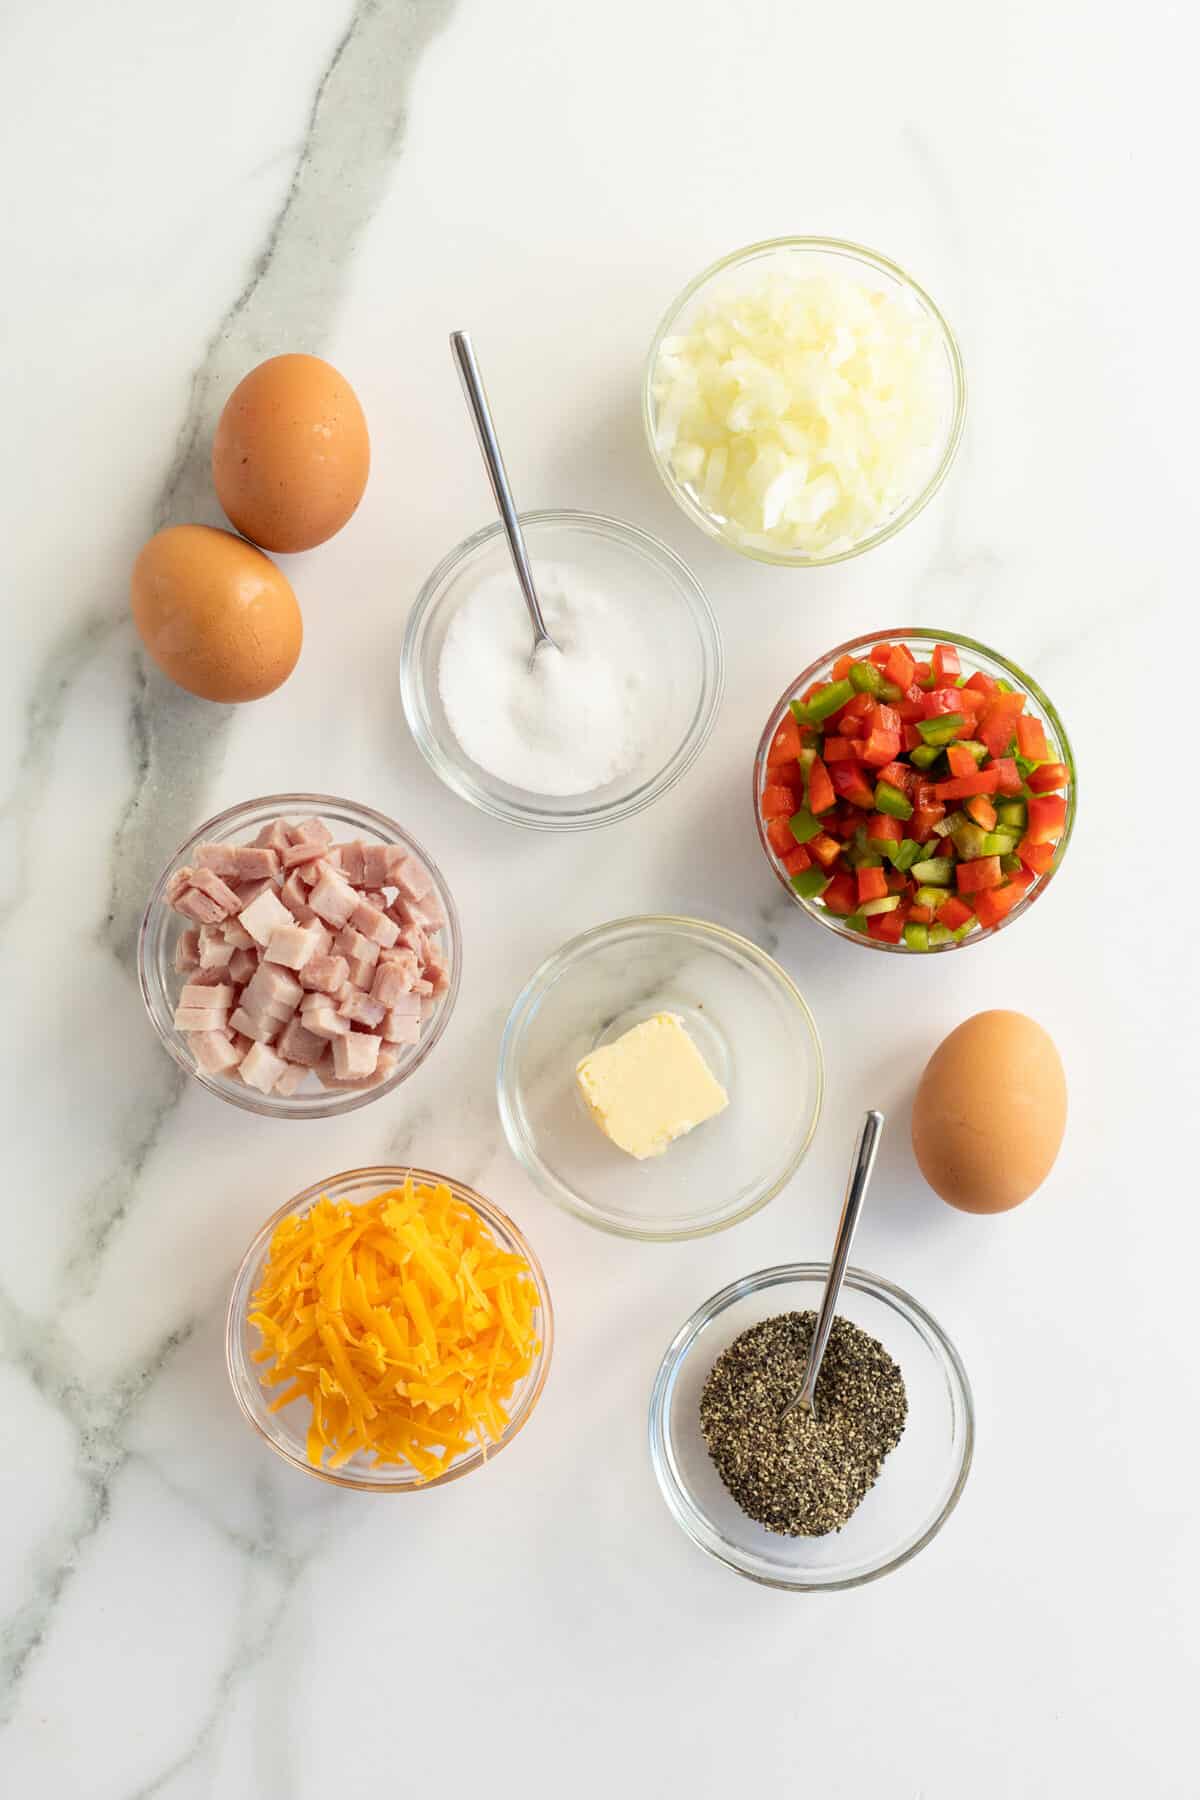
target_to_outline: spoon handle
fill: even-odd
[[[875,1109],[865,1114],[850,1171],[843,1208],[831,1258],[830,1269],[817,1319],[803,1382],[799,1391],[783,1410],[783,1418],[799,1404],[812,1410],[817,1379],[832,1327],[855,1232],[873,1169],[884,1122],[884,1115]]]
[[[450,335],[451,349],[474,426],[497,508],[504,528],[518,580],[533,623],[538,642],[550,639],[535,588],[524,536],[508,479],[484,385],[468,333],[457,331]]]

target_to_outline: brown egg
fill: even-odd
[[[248,374],[231,393],[217,425],[212,454],[213,481],[223,510],[239,531],[264,548],[279,552],[302,552],[327,540],[346,524],[362,498],[369,472],[370,448],[365,418],[352,387],[328,362],[311,355],[287,354],[268,359]]]
[[[134,565],[131,583],[131,604],[135,624],[149,655],[166,675],[186,690],[207,700],[229,703],[256,700],[278,688],[289,676],[299,657],[303,632],[300,609],[290,584],[267,556],[232,533],[202,525],[178,525],[160,531],[143,546]]]
[[[944,1040],[927,1064],[917,1091],[912,1118],[912,1148],[925,1179],[946,1202],[965,1212],[984,1214],[1002,1213],[1022,1203],[1044,1182],[1055,1161],[1066,1129],[1067,1093],[1064,1070],[1054,1042],[1039,1024],[1019,1012],[992,1009],[967,1019]]]

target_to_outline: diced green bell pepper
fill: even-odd
[[[987,747],[980,742],[973,740],[958,740],[958,747],[966,750],[972,755],[977,767],[981,766],[988,755]]]
[[[982,855],[1006,855],[1015,850],[1017,839],[1009,833],[995,831],[985,834]]]
[[[935,911],[945,903],[949,896],[948,891],[946,887],[929,884],[918,887],[914,897],[914,904],[921,906],[928,907]]]
[[[1021,834],[1025,831],[1027,823],[1027,803],[1020,799],[999,800],[995,805],[997,824],[1000,828]]]
[[[957,732],[964,724],[964,717],[961,713],[940,714],[934,717],[916,722],[916,728],[924,743],[931,746],[944,747],[954,740]]]
[[[929,885],[941,888],[949,887],[953,880],[954,863],[952,859],[934,857],[915,863],[910,871],[913,878],[919,886]]]
[[[881,698],[885,679],[881,672],[872,662],[864,660],[852,662],[848,678],[856,692],[869,694],[874,698]]]
[[[955,827],[951,834],[953,842],[960,858],[964,860],[974,860],[988,853],[984,849],[989,834],[971,820],[965,820],[962,824]]]
[[[863,903],[860,909],[865,917],[870,917],[889,912],[899,907],[900,901],[900,895],[886,895]]]
[[[807,807],[802,807],[789,818],[788,825],[798,845],[805,845],[820,833],[822,829],[820,821]]]
[[[789,704],[793,715],[801,725],[812,725],[820,723],[844,706],[853,696],[854,690],[849,680],[842,680],[825,685],[819,689],[808,702],[794,700]]]
[[[913,809],[912,805],[902,790],[885,781],[879,781],[875,787],[874,796],[875,807],[879,813],[904,821],[912,817]]]
[[[865,935],[867,931],[867,920],[863,913],[856,911],[845,918],[843,922],[847,928]]]
[[[951,942],[955,934],[946,926],[935,921],[927,929],[927,948],[934,948]]]
[[[894,868],[901,873],[907,873],[917,861],[921,859],[924,853],[923,846],[911,839],[903,839],[900,844],[891,844],[886,853]]]
[[[820,867],[812,867],[798,873],[791,878],[791,884],[795,892],[803,899],[817,899],[828,886],[831,878]]]
[[[914,747],[909,753],[910,760],[914,766],[923,771],[928,771],[938,759],[941,754],[941,749],[935,745],[923,743]]]
[[[1019,856],[1014,853],[1008,853],[1001,856],[1001,869],[1003,873],[1011,875],[1019,872],[1023,865]]]
[[[919,922],[907,921],[903,929],[903,941],[907,947],[914,950],[923,951],[929,948],[929,927]]]

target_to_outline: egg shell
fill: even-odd
[[[363,412],[352,387],[330,363],[312,355],[286,354],[269,359],[250,372],[231,393],[218,422],[212,453],[213,482],[223,510],[240,532],[266,549],[289,553],[307,550],[329,539],[347,523],[363,497],[370,466],[369,436]]]
[[[258,699],[278,688],[292,672],[300,653],[303,631],[300,609],[290,584],[271,560],[258,549],[230,532],[202,525],[178,525],[159,532],[144,545],[135,562],[131,583],[131,605],[135,624],[149,655],[166,676],[188,691],[211,702],[236,703]]]
[[[1010,1210],[1025,1201],[1047,1178],[1060,1149],[1066,1125],[1067,1089],[1062,1063],[1053,1041],[1041,1026],[1022,1013],[1000,1009],[982,1012],[965,1020],[943,1041],[924,1068],[912,1113],[912,1143],[917,1162],[927,1182],[949,1204],[968,1213],[992,1214]]]

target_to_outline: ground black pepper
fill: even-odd
[[[884,1459],[900,1440],[908,1412],[902,1373],[879,1342],[840,1316],[834,1322],[816,1387],[816,1419],[797,1408],[781,1421],[782,1409],[801,1385],[816,1320],[813,1310],[772,1317],[742,1332],[714,1362],[700,1400],[700,1423],[710,1455],[731,1497],[747,1515],[777,1534],[813,1537],[842,1529],[877,1478]]]

